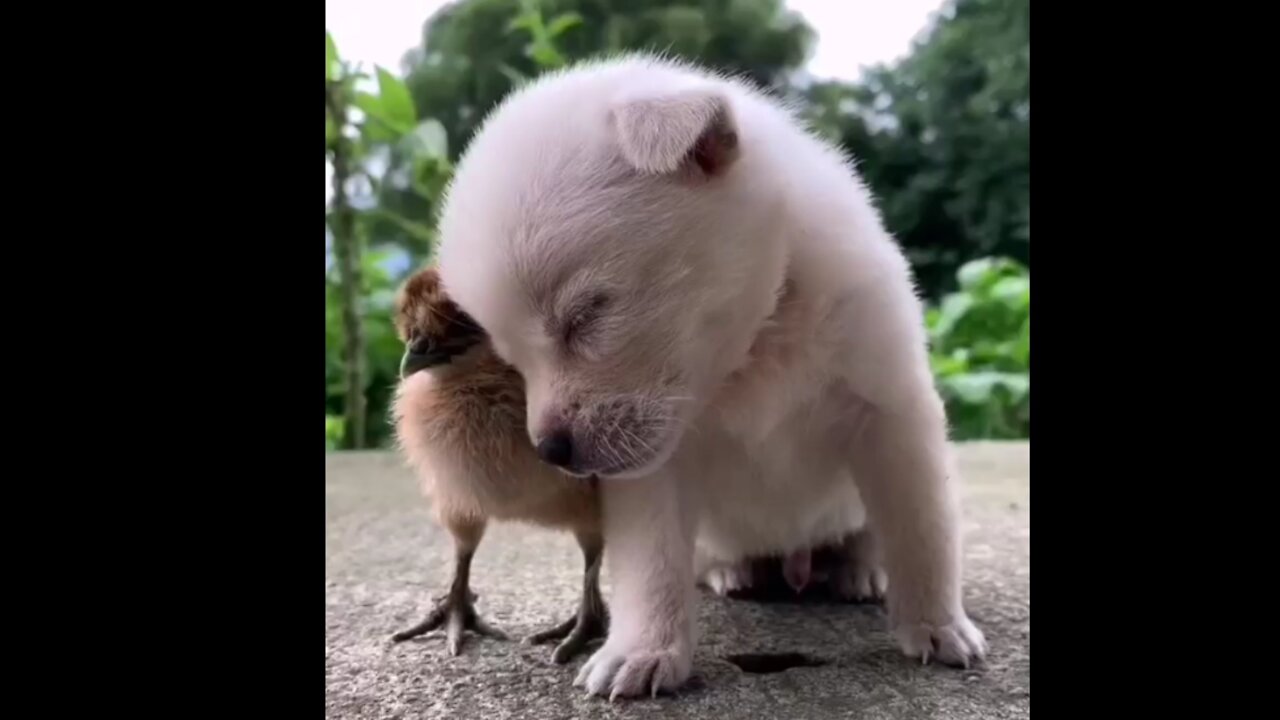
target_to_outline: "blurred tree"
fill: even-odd
[[[814,33],[799,15],[786,10],[781,0],[460,0],[444,7],[425,24],[423,46],[410,51],[405,58],[406,82],[420,113],[430,112],[445,128],[450,156],[455,161],[486,114],[519,82],[566,63],[612,51],[653,50],[689,58],[709,66],[743,74],[764,87],[783,87],[789,74],[804,64]],[[398,187],[384,187],[378,194],[379,204],[403,217],[431,219],[436,210],[430,198]],[[430,247],[391,222],[374,218],[369,227],[371,244],[408,248],[415,266],[425,260]],[[391,165],[400,166],[401,157],[392,157]]]
[[[484,116],[523,77],[531,77],[547,67],[617,50],[654,50],[692,59],[712,67],[743,74],[765,87],[783,84],[786,74],[803,65],[814,34],[800,16],[785,9],[782,0],[549,0],[533,3],[526,0],[465,0],[446,6],[425,24],[423,45],[406,56],[407,84],[419,110],[438,109],[436,116],[446,127],[455,160]],[[532,39],[527,18],[532,10],[541,10],[553,43],[542,42],[535,32]]]
[[[391,222],[410,236],[428,243],[433,231],[426,225],[397,214],[393,209],[369,205],[366,188],[376,190],[389,182],[402,181],[407,192],[431,195],[439,190],[427,180],[449,172],[443,129],[431,119],[419,124],[412,99],[402,81],[383,68],[376,68],[376,93],[360,89],[362,83],[373,79],[340,58],[331,36],[326,33],[326,159],[332,170],[332,198],[326,210],[326,443],[352,449],[366,447],[371,438],[377,444],[385,435],[386,404],[400,347],[390,323],[392,280],[386,271],[384,253],[365,253],[367,226],[374,219]],[[406,178],[374,170],[394,151],[412,171]],[[375,353],[371,371],[370,352]]]
[[[996,254],[1029,265],[1030,213],[1030,76],[1029,0],[953,0],[944,7],[908,57],[893,66],[875,68],[858,87],[835,83],[817,83],[805,92],[813,125],[845,146],[858,161],[861,172],[876,195],[888,225],[907,250],[926,295],[934,299],[955,288],[956,270],[969,259]]]
[[[363,322],[359,309],[362,284],[360,246],[356,233],[355,214],[347,190],[361,156],[361,147],[347,131],[351,121],[351,110],[355,97],[355,78],[349,67],[341,62],[331,36],[326,33],[326,85],[325,106],[326,128],[326,154],[333,171],[333,198],[327,217],[336,272],[333,285],[337,292],[334,305],[341,311],[342,389],[345,408],[343,424],[345,447],[363,448],[365,440],[365,346]]]

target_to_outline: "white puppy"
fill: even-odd
[[[984,654],[985,642],[962,608],[958,512],[944,410],[931,379],[920,307],[904,255],[882,226],[868,193],[841,152],[807,133],[788,111],[739,82],[659,59],[634,57],[589,64],[544,78],[513,95],[489,116],[458,168],[443,214],[439,264],[447,292],[491,334],[496,350],[526,378],[530,434],[543,459],[576,474],[601,476],[607,562],[614,577],[613,624],[607,641],[577,677],[592,693],[626,696],[675,688],[689,677],[695,643],[695,551],[722,559],[790,550],[843,533],[859,523],[862,497],[889,577],[888,610],[897,638],[908,655],[963,665]]]

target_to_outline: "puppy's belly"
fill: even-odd
[[[697,544],[700,562],[730,562],[750,556],[785,554],[836,540],[865,526],[866,512],[851,475],[837,452],[822,452],[820,448],[805,447],[809,443],[789,443],[782,437],[768,444],[769,453],[752,452],[731,442],[715,443],[715,447],[705,447]]]

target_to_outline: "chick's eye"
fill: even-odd
[[[411,339],[409,346],[410,353],[416,355],[424,355],[431,352],[434,344],[430,336],[426,335],[421,335]]]

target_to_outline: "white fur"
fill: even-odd
[[[764,552],[783,553],[831,540],[863,524],[863,500],[888,571],[890,620],[906,653],[960,664],[982,655],[985,643],[962,609],[958,516],[944,413],[929,371],[921,312],[906,260],[883,227],[864,186],[841,153],[805,132],[787,110],[741,83],[654,58],[633,57],[592,64],[548,77],[513,95],[487,120],[460,165],[442,217],[441,272],[447,291],[492,334],[497,351],[526,377],[532,441],[561,430],[573,433],[577,472],[601,474],[607,558],[615,584],[611,636],[578,676],[590,692],[624,696],[676,687],[688,677],[694,643],[694,554],[700,567]],[[737,151],[723,171],[703,178],[685,156],[710,123],[735,132]],[[562,330],[592,292],[609,299],[580,335]]]

